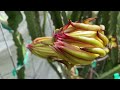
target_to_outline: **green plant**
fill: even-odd
[[[94,72],[92,72],[91,67],[91,65],[85,66],[80,66],[83,68],[78,68],[79,70],[79,76],[81,76],[84,78],[89,78],[91,72],[93,74],[92,78],[113,78],[113,72],[109,74],[108,70],[109,71],[111,70],[115,67],[118,66],[117,70],[118,70],[120,61],[119,53],[120,53],[119,49],[120,37],[120,12],[118,11],[99,11],[97,15],[94,15],[95,18],[96,16],[96,20],[92,23],[99,25],[103,24],[105,27],[105,34],[112,43],[111,39],[112,38],[113,39],[114,37],[115,41],[114,42],[117,43],[117,46],[112,48],[109,53],[107,58],[100,59],[103,61],[97,62],[97,66],[94,68],[92,68]],[[52,23],[53,21],[53,27],[54,25],[56,30],[57,29],[68,23],[68,20],[83,22],[84,19],[92,17],[94,12],[90,11],[72,11],[70,15],[69,12],[70,11],[43,11],[44,17],[43,25],[41,25],[41,20],[39,16],[39,12],[37,11],[24,11],[24,13],[26,17],[27,24],[30,35],[33,41],[35,38],[45,36],[45,31],[47,14],[49,13],[51,17]],[[12,35],[13,35],[13,39],[15,44],[17,48],[17,52],[18,58],[17,57],[18,63],[23,65],[24,56],[25,52],[25,47],[24,42],[22,36],[18,31],[17,29],[19,24],[22,20],[23,17],[22,16],[20,11],[5,11],[9,18],[8,20],[8,24],[12,29],[14,31]],[[18,78],[24,78],[24,72],[25,68],[24,67],[18,71]],[[63,65],[62,68],[63,72],[66,72],[65,68]],[[110,39],[109,37],[111,36],[111,37]],[[119,70],[118,72],[120,73]],[[56,68],[55,70],[57,70]],[[53,64],[52,65],[53,67]],[[98,77],[99,76],[101,77]]]

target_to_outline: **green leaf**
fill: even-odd
[[[84,77],[82,78],[87,78],[87,75],[89,71],[90,67],[90,65],[86,65],[88,66],[84,66],[84,67],[80,72],[80,76]]]
[[[118,63],[118,47],[114,48],[112,48],[110,52],[110,57],[113,64],[115,67]]]
[[[25,52],[25,48],[22,36],[21,35],[17,30],[18,27],[23,18],[21,12],[19,11],[6,11],[5,13],[7,14],[9,18],[8,19],[8,25],[13,29],[11,30],[15,30],[14,31],[12,34],[14,42],[17,48],[17,56],[18,64],[19,62],[22,66],[23,64],[24,56]],[[24,79],[25,73],[24,75],[25,67],[23,67],[19,70],[18,71],[17,75],[19,79]]]
[[[111,11],[110,14],[110,21],[109,19],[110,23],[109,21],[110,26],[108,30],[109,35],[111,35],[116,36],[117,32],[116,34],[117,28],[117,24],[118,16],[119,12],[117,11]]]
[[[117,29],[117,34],[118,42],[120,45],[120,11],[118,15],[118,16]]]
[[[117,66],[110,70],[100,75],[101,76],[96,79],[113,79],[114,72],[115,73],[120,72],[120,65],[117,65]]]
[[[110,24],[109,26],[110,15],[110,11],[99,11],[97,16],[96,23],[98,25],[104,25],[105,27],[105,35],[108,35],[108,31]],[[113,65],[111,61],[108,59],[104,60],[106,61],[102,61],[100,62],[98,68],[97,66],[97,71],[98,73],[102,73],[110,69],[112,69]]]
[[[86,19],[89,18],[93,17],[92,16],[92,11],[81,11],[81,15],[80,15],[79,19],[81,22]]]
[[[29,33],[32,39],[33,40],[38,37],[44,36],[44,32],[42,32],[40,25],[39,16],[39,12],[37,11],[24,11],[25,15],[26,15],[26,19],[28,27]]]
[[[17,31],[18,26],[19,24],[22,20],[22,16],[20,11],[5,11],[5,12],[9,17],[8,21],[8,25],[15,31]]]
[[[79,21],[79,19],[81,12],[79,11],[73,11],[71,15],[71,18],[70,18],[73,22],[78,21]]]
[[[83,16],[84,18],[83,19],[91,18],[92,16],[92,11],[83,11]]]
[[[61,12],[59,11],[49,11],[49,12],[51,16],[52,21],[53,19],[53,24],[54,24],[56,29],[62,27],[63,25],[61,16]]]
[[[44,34],[43,36],[45,36],[45,31],[46,22],[47,12],[45,11],[43,12],[44,16],[44,21],[43,22],[42,31]]]
[[[117,30],[117,23],[118,11],[111,11],[110,14],[110,20],[109,24],[110,26],[109,27],[108,34],[114,36],[112,37],[116,37],[117,33],[116,34]],[[114,66],[118,64],[118,47],[114,47],[116,48],[112,48],[110,51],[110,58]]]
[[[80,13],[79,20],[81,23],[83,19],[83,15],[84,11],[81,11]]]
[[[15,44],[17,47],[17,55],[18,65],[23,65],[24,63],[23,64],[25,52],[25,47],[23,39],[21,34],[17,32],[15,33],[13,33],[13,39],[15,43]],[[23,79],[25,75],[24,73],[25,67],[23,67],[18,71],[17,75],[18,73],[18,78],[21,79]]]
[[[101,24],[105,26],[105,35],[108,35],[109,24],[110,16],[110,11],[99,11],[98,15],[97,16],[96,24],[98,25],[102,25]]]
[[[60,79],[62,79],[62,75],[61,74],[58,70],[57,67],[53,64],[54,63],[50,61],[53,61],[49,58],[48,57],[47,61],[49,64],[57,74],[58,75]]]
[[[117,32],[117,36],[118,46],[119,44],[118,48],[119,52],[117,53],[119,54],[118,57],[118,61],[120,64],[120,44],[119,46],[120,42],[120,11],[118,15],[118,16],[117,29],[116,34]]]
[[[62,13],[64,24],[67,24],[68,23],[68,19],[65,11],[62,11]]]

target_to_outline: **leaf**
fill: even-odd
[[[71,18],[70,18],[73,22],[78,21],[81,13],[80,11],[73,11],[71,15]]]
[[[79,21],[82,22],[83,20],[83,15],[84,11],[81,11],[81,13],[79,17]]]
[[[68,19],[65,11],[62,11],[62,15],[64,23],[65,24],[69,23],[68,22]]]
[[[15,31],[17,31],[18,26],[19,24],[22,20],[22,16],[20,11],[5,11],[5,12],[9,17],[8,21],[8,25]]]
[[[119,72],[120,72],[120,65],[117,65],[117,66],[110,70],[100,75],[101,76],[96,79],[113,79],[113,74]]]
[[[21,22],[23,18],[21,12],[19,11],[5,11],[5,12],[8,16],[8,24],[12,29],[13,30],[14,30],[13,34],[12,34],[14,42],[17,48],[17,56],[18,64],[24,65],[23,64],[25,50],[25,48],[22,36],[21,35],[17,30],[18,27],[20,22]],[[24,79],[25,73],[24,75],[25,67],[23,67],[19,70],[18,71],[17,75],[19,79]]]
[[[108,31],[110,24],[109,26],[110,15],[110,11],[99,11],[97,16],[96,23],[98,25],[104,25],[105,27],[105,35],[107,36],[108,35]],[[104,60],[106,61],[102,61],[100,62],[98,68],[97,66],[97,71],[98,73],[102,73],[110,69],[112,69],[113,64],[112,63],[109,59]]]
[[[106,26],[104,27],[108,27],[106,29],[106,33],[107,35],[111,35],[116,37],[117,32],[116,34],[117,26],[117,20],[118,12],[112,11],[108,11],[110,12],[105,12],[103,13],[102,11],[102,13],[104,17],[102,23]],[[109,60],[108,58],[105,64],[104,72],[105,72],[111,69],[117,65],[118,63],[118,47],[114,47],[116,48],[112,48],[109,53]],[[110,19],[109,20],[109,21],[106,20]]]
[[[43,12],[44,16],[44,21],[43,22],[42,31],[44,34],[43,36],[45,36],[45,31],[46,22],[47,12],[45,11]]]
[[[53,61],[52,63],[50,58],[47,59],[47,60],[49,64],[54,70],[56,72],[60,79],[62,79],[62,75],[61,74],[58,70],[57,68],[53,63]]]
[[[117,11],[111,11],[110,14],[110,23],[109,21],[110,26],[108,30],[109,35],[116,36],[117,32],[116,34],[117,28],[117,24],[118,16],[119,12]]]
[[[44,31],[43,33],[40,26],[39,17],[39,12],[37,11],[24,11],[25,15],[26,15],[26,19],[28,27],[29,33],[32,39],[33,40],[38,37],[43,36],[44,36]]]
[[[80,19],[80,20],[82,23],[85,19],[93,17],[92,16],[92,11],[81,11],[81,15],[79,19]]]
[[[80,71],[80,75],[84,78],[87,78],[88,77],[88,73],[90,68],[90,65],[86,65],[88,66],[84,66],[84,68]]]
[[[105,35],[108,35],[109,24],[110,16],[110,11],[99,11],[97,16],[96,23],[97,25],[101,25],[101,24],[105,26]]]
[[[83,19],[91,18],[92,16],[92,11],[83,11],[83,16],[84,18]]]
[[[17,33],[13,33],[13,39],[17,48],[17,55],[18,65],[23,65],[24,63],[23,64],[25,52],[25,47],[23,39],[20,33],[16,32]],[[21,79],[23,79],[25,75],[24,73],[25,67],[23,67],[18,71],[17,75],[18,73],[18,78]]]
[[[56,29],[59,28],[63,27],[62,19],[61,16],[61,12],[59,11],[49,11],[49,12],[51,16],[52,21],[53,19],[53,24],[54,24]]]
[[[110,57],[112,61],[114,67],[115,66],[118,64],[118,47],[114,48],[112,48],[110,52]]]
[[[120,64],[120,44],[119,46],[120,42],[120,13],[119,11],[118,17],[117,28],[117,32],[116,30],[117,35],[118,47],[119,52],[117,53],[119,54],[118,57],[118,61]]]
[[[117,31],[115,32],[117,32],[118,44],[120,44],[120,13],[119,11],[118,18],[117,27]]]
[[[117,28],[117,22],[118,12],[116,11],[111,11],[110,14],[110,26],[108,32],[108,34],[114,36],[112,37],[116,37],[117,33],[116,34]],[[114,47],[116,48],[112,48],[110,51],[110,57],[114,66],[118,64],[118,47]]]

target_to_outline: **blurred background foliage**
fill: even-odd
[[[29,31],[29,35],[30,35],[32,40],[33,40],[38,37],[46,36],[48,36],[44,33],[51,30],[48,29],[47,31],[45,31],[48,24],[49,26],[47,27],[54,27],[54,29],[50,28],[52,29],[52,31],[63,26],[63,25],[67,24],[69,19],[73,21],[78,21],[82,22],[83,20],[89,18],[94,17],[98,18],[92,23],[100,25],[102,24],[105,25],[105,33],[108,38],[110,35],[115,38],[118,45],[117,46],[117,47],[111,49],[108,55],[108,57],[101,61],[97,63],[97,66],[93,69],[91,69],[91,65],[86,66],[82,66],[76,67],[73,69],[74,73],[73,77],[73,78],[77,78],[76,77],[80,78],[87,78],[92,79],[90,78],[103,79],[113,79],[113,74],[117,72],[119,73],[120,72],[120,68],[119,64],[120,60],[119,53],[120,55],[120,50],[119,46],[120,42],[120,13],[119,11],[23,11],[25,16],[26,16],[27,26]],[[18,66],[19,64],[23,65],[23,63],[25,52],[26,51],[24,41],[22,36],[18,30],[17,29],[20,22],[22,21],[23,17],[21,13],[21,11],[5,11],[5,12],[8,16],[8,23],[9,27],[11,27],[14,32],[12,34],[14,42],[17,48],[17,54]],[[25,75],[24,76],[25,67],[24,67],[19,70],[18,69],[17,75],[19,79],[23,79]],[[66,78],[70,78],[65,68],[65,66],[60,63],[57,64],[62,68],[62,72]],[[56,71],[60,78],[62,78],[61,74],[54,64],[53,62],[49,62],[48,60],[48,62],[54,69]],[[41,13],[45,16],[42,18],[41,17],[39,12],[43,12]],[[45,19],[48,17],[49,17],[50,22]],[[48,22],[49,22],[49,24],[45,23]],[[42,20],[42,23],[41,21]],[[74,76],[77,76],[75,77]]]

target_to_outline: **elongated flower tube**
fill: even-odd
[[[50,57],[57,58],[59,62],[60,62],[66,65],[67,66],[72,65],[70,66],[79,65],[87,65],[91,64],[91,62],[97,58],[102,57],[104,57],[109,51],[108,47],[109,43],[109,41],[107,37],[106,37],[104,33],[105,29],[105,26],[103,25],[93,25],[88,23],[93,20],[95,19],[93,18],[91,18],[86,20],[82,23],[77,22],[73,22],[69,20],[68,24],[67,24],[59,29],[58,30],[57,28],[52,37],[43,37],[37,38],[29,45],[28,46],[29,50],[34,54],[40,57],[46,58]]]
[[[52,45],[52,38],[50,37],[39,37],[41,38],[36,38],[32,43],[27,46],[28,49],[34,54],[40,57],[46,58],[51,57],[56,57],[56,53],[51,49],[53,48],[50,48],[50,45]]]
[[[53,48],[54,46],[54,50],[57,51],[55,52],[59,54],[59,58],[60,57],[64,60],[68,62],[73,65],[87,65],[91,63],[93,59],[97,58],[99,55],[100,54],[96,54],[88,52],[85,51],[76,46],[74,46],[62,41],[57,41],[56,43],[55,41]]]
[[[52,37],[41,37],[37,38],[34,40],[33,41],[31,44],[27,45],[27,47],[31,52],[33,54],[39,57],[45,58],[48,59],[46,58],[51,59],[53,60],[51,61],[57,61],[61,63],[62,63],[68,67],[66,68],[71,68],[73,65],[61,58],[61,56],[57,53],[56,52],[53,48],[52,45],[53,47],[53,42]]]

